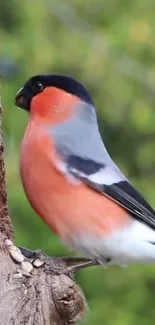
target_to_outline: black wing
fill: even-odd
[[[155,212],[140,194],[125,178],[116,183],[109,185],[104,184],[104,180],[103,173],[105,166],[94,161],[75,156],[72,155],[67,158],[68,171],[73,174],[76,178],[81,179],[88,186],[99,192],[104,195],[108,196],[111,199],[116,202],[131,213],[136,219],[141,220],[154,229],[155,229]],[[95,181],[95,174],[98,173],[97,180],[99,177],[99,172],[101,176],[100,182]],[[111,169],[112,173],[118,172]],[[109,170],[109,178],[110,176],[110,168]]]

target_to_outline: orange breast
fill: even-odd
[[[103,236],[109,233],[114,229],[122,227],[132,221],[126,211],[108,198],[92,190],[83,184],[76,185],[68,182],[66,178],[56,167],[55,163],[58,158],[56,155],[55,149],[51,139],[38,125],[30,123],[27,130],[22,144],[21,157],[21,176],[26,194],[34,210],[41,216],[51,229],[51,230],[55,232],[63,239],[69,239],[72,234],[85,233],[91,233],[99,236]]]

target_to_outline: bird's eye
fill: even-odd
[[[44,87],[42,83],[40,82],[38,82],[33,85],[33,90],[35,94],[40,93],[42,90],[43,92]]]

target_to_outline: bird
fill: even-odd
[[[77,80],[69,76],[49,74],[38,74],[28,79],[15,95],[15,105],[29,113],[29,121],[21,144],[20,161],[20,173],[25,193],[30,204],[35,211],[66,246],[90,259],[90,264],[107,266],[114,265],[155,264],[155,211],[124,175],[112,159],[108,152],[101,136],[98,124],[97,113],[94,103],[86,88]]]

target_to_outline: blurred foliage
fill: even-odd
[[[7,177],[10,211],[14,223],[17,243],[34,249],[39,247],[49,254],[59,256],[70,253],[34,213],[30,207],[25,197],[19,175],[19,153],[21,140],[24,132],[28,117],[25,112],[18,110],[14,107],[14,97],[16,92],[27,78],[37,73],[61,73],[73,76],[86,85],[92,96],[98,109],[99,119],[102,134],[112,156],[120,167],[155,208],[155,90],[155,2],[151,0],[95,0],[74,0],[70,1],[50,0],[0,0],[0,77],[2,81],[2,90],[4,113],[3,126],[5,138],[5,155],[7,167]],[[155,266],[134,266],[126,269],[114,268],[105,270],[101,268],[92,268],[79,272],[77,277],[86,295],[91,311],[86,319],[86,324],[107,325],[152,324],[155,318]]]

